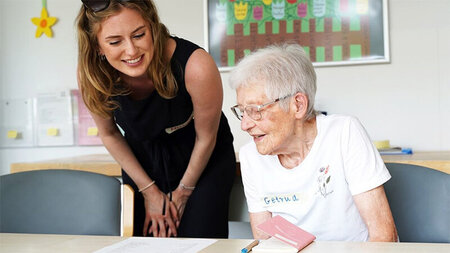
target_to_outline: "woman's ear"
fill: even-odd
[[[97,52],[97,56],[98,54],[99,59],[103,61],[106,60],[106,56],[105,55],[101,49],[98,49]]]
[[[303,118],[306,115],[308,106],[308,99],[306,95],[302,93],[296,93],[294,96],[294,106],[296,118],[299,119]]]
[[[96,48],[97,54],[97,55],[101,56],[99,55],[104,55],[104,53],[101,47],[99,47],[101,46],[97,44]]]

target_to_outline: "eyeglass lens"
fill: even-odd
[[[254,106],[248,106],[242,109],[241,109],[237,106],[231,108],[232,110],[232,111],[239,120],[243,120],[242,119],[244,115],[244,110],[246,114],[247,113],[248,116],[254,120],[260,120],[261,118],[261,112],[257,110],[259,109],[258,108]]]
[[[251,106],[246,106],[248,107],[244,107],[246,108],[244,109],[248,116],[254,120],[260,120],[261,118],[261,113],[258,109],[257,107]]]

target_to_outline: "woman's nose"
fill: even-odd
[[[243,113],[243,116],[241,120],[241,128],[243,131],[247,131],[253,127],[255,126],[255,124],[253,120],[246,114],[248,113]]]
[[[127,55],[131,56],[135,56],[137,52],[137,48],[132,41],[128,41],[127,45],[126,46],[126,51]]]

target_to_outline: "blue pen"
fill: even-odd
[[[240,251],[242,252],[240,253],[247,253],[252,250],[252,248],[259,244],[259,240],[255,240]]]

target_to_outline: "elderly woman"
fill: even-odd
[[[255,238],[264,239],[268,236],[257,230],[258,225],[274,216],[279,215],[316,236],[318,240],[377,241],[397,241],[396,229],[383,186],[391,177],[379,154],[372,144],[364,128],[356,118],[342,115],[318,115],[314,109],[314,100],[316,89],[316,75],[312,64],[300,45],[292,44],[285,44],[280,46],[271,46],[257,51],[244,58],[233,70],[230,77],[230,86],[237,91],[237,104],[231,108],[233,112],[241,122],[241,128],[253,138],[252,142],[242,147],[239,153],[243,180],[253,234]]]

